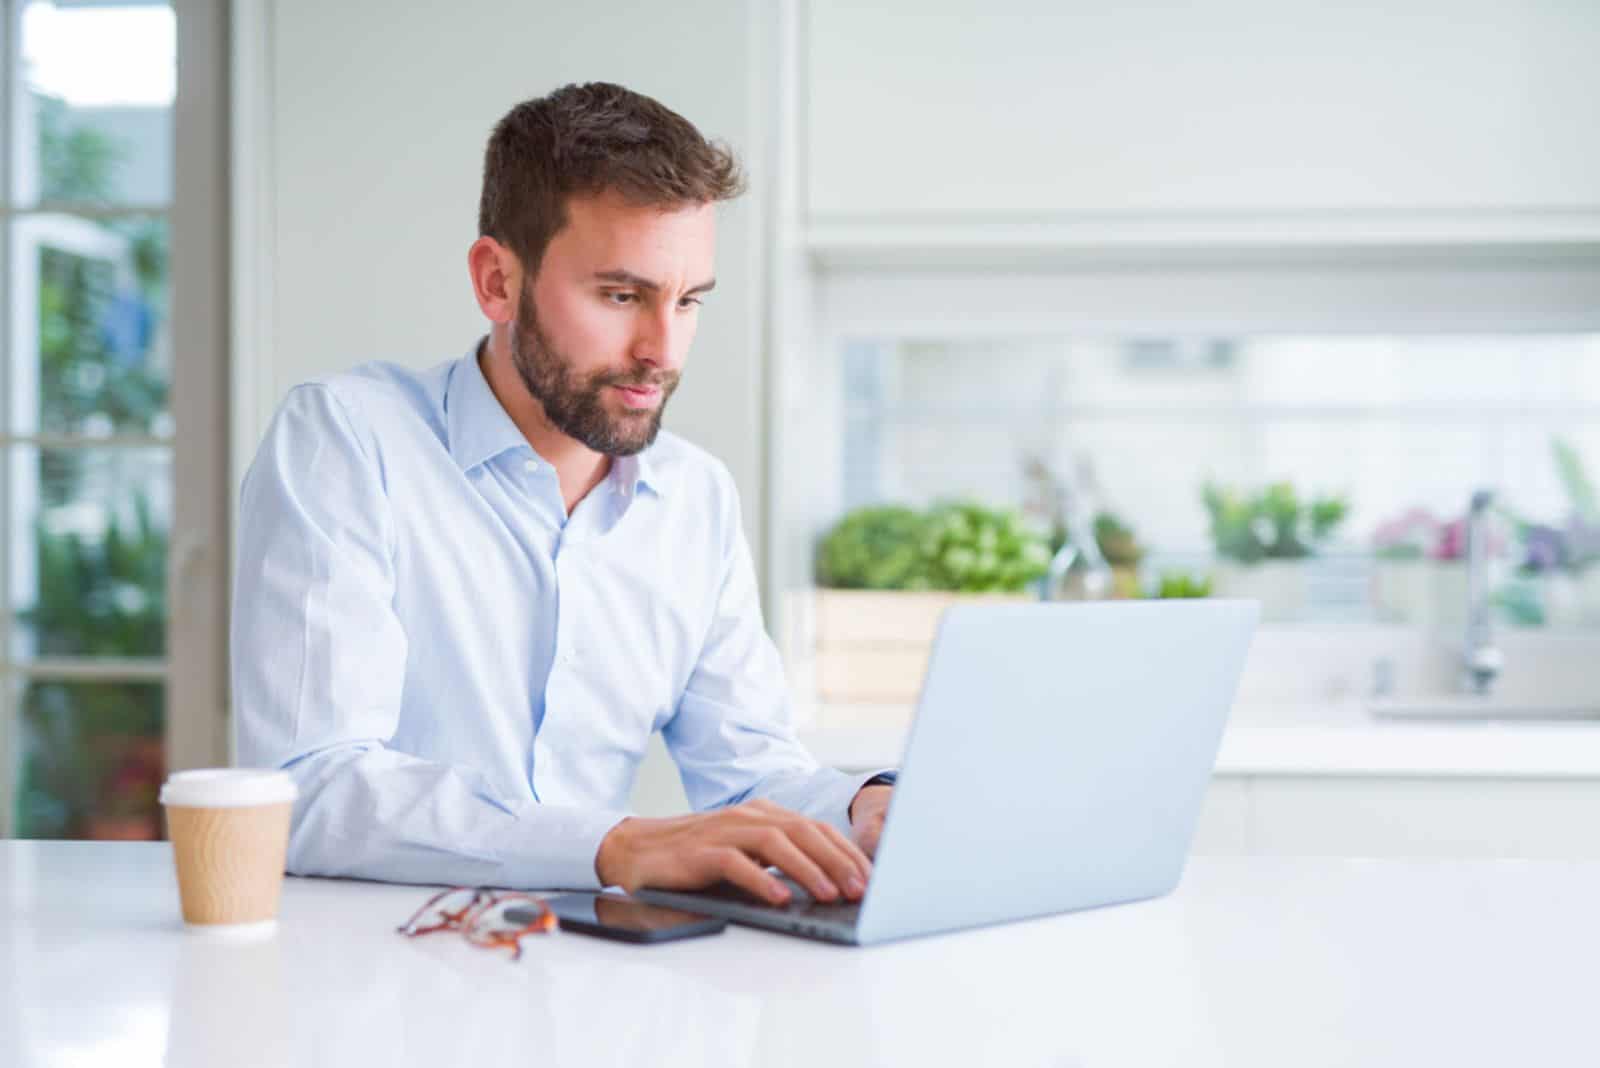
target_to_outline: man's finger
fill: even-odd
[[[856,865],[864,882],[870,879],[872,871],[872,860],[850,837],[830,824],[818,821],[816,825],[843,849]]]
[[[843,891],[841,886],[831,879],[817,860],[793,840],[785,830],[775,826],[741,829],[729,837],[730,842],[766,863],[777,867],[805,888],[817,899],[823,901],[834,901]]]
[[[711,870],[705,872],[703,882],[709,882],[712,877],[719,876],[774,906],[787,904],[791,896],[789,889],[780,881],[738,848],[730,846],[709,849],[706,856]]]
[[[840,891],[852,899],[859,899],[866,886],[854,850],[843,847],[827,831],[826,825],[807,820],[790,829],[789,833],[803,850],[824,868]]]

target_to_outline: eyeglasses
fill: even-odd
[[[521,959],[521,938],[527,935],[551,932],[557,925],[557,917],[540,897],[527,892],[494,890],[486,887],[454,887],[435,894],[396,932],[412,937],[443,931],[458,930],[471,944],[485,948],[510,948],[513,962]],[[511,923],[505,916],[507,907],[531,908],[528,922]]]

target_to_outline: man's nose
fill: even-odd
[[[635,335],[632,355],[637,360],[650,364],[660,370],[679,371],[693,333],[693,317],[679,312],[670,302],[663,307],[651,308],[640,316],[640,322]]]

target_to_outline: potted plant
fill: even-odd
[[[1220,596],[1258,599],[1262,604],[1262,618],[1272,620],[1296,619],[1304,614],[1306,579],[1303,561],[1331,536],[1347,514],[1347,503],[1341,497],[1319,497],[1303,504],[1290,482],[1277,481],[1252,494],[1208,483],[1202,488],[1202,499],[1208,513],[1212,538],[1219,560],[1214,582]]]
[[[1206,598],[1212,595],[1213,581],[1211,577],[1204,575],[1197,576],[1181,571],[1173,570],[1163,572],[1150,596],[1159,599],[1185,599]]]
[[[1530,520],[1505,511],[1520,550],[1514,571],[1498,599],[1501,607],[1515,624],[1567,627],[1600,624],[1600,507],[1579,455],[1570,445],[1558,438],[1553,444],[1558,471],[1569,497],[1570,511],[1562,524]]]
[[[1427,509],[1415,507],[1377,526],[1372,539],[1374,561],[1372,575],[1371,597],[1375,613],[1382,621],[1402,623],[1424,622],[1430,619],[1437,601],[1433,590],[1434,561],[1444,541],[1445,523]]]
[[[1600,623],[1600,602],[1590,587],[1600,581],[1600,528],[1591,526],[1575,515],[1563,528],[1541,523],[1518,522],[1518,533],[1522,551],[1515,578],[1529,588],[1524,599],[1528,603],[1518,621],[1538,625],[1573,627]]]
[[[1600,497],[1587,473],[1582,457],[1569,442],[1557,437],[1552,444],[1558,472],[1568,496],[1570,511],[1563,533],[1566,566],[1574,589],[1576,622],[1590,626],[1600,625]]]
[[[949,605],[965,598],[1024,600],[1049,565],[1047,534],[1013,509],[993,509],[971,501],[952,501],[921,511],[897,505],[871,506],[847,513],[820,541],[816,557],[817,592],[813,620],[818,695],[826,702],[910,702],[917,694],[940,616]]]
[[[1132,529],[1112,512],[1101,512],[1093,522],[1094,536],[1101,555],[1113,571],[1113,595],[1122,598],[1140,597],[1139,567],[1145,552]]]

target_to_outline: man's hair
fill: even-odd
[[[727,146],[707,140],[690,122],[653,99],[609,82],[567,85],[547,95],[519,103],[498,122],[486,147],[479,213],[479,231],[512,249],[530,276],[536,273],[547,245],[566,223],[568,198],[614,192],[637,204],[669,208],[731,199],[742,192],[745,184],[737,161]]]

